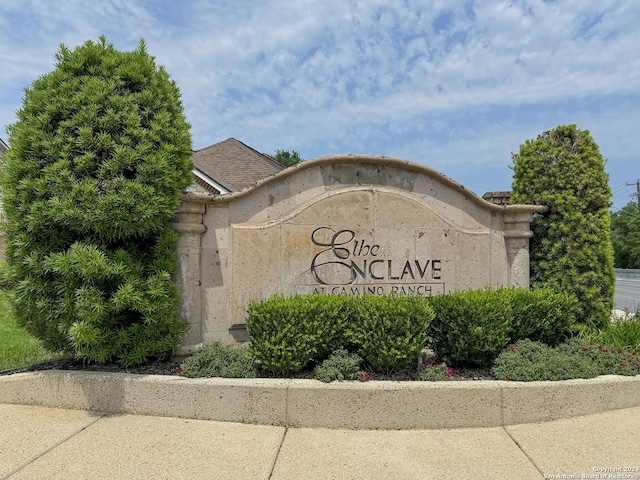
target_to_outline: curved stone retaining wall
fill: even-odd
[[[594,379],[528,383],[495,381],[459,382],[337,382],[325,384],[315,380],[259,379],[190,379],[174,376],[150,376],[129,374],[51,370],[0,377],[0,403],[34,405],[58,408],[87,410],[118,414],[123,413],[295,427],[362,429],[433,429],[491,427],[548,421],[640,406],[640,377],[603,376]]]

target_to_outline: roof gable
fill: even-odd
[[[239,191],[285,169],[284,167],[269,156],[261,153],[248,146],[234,138],[228,138],[226,140],[194,152],[191,159],[197,169],[231,192]]]

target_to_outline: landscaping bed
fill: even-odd
[[[197,349],[194,355],[183,362],[148,360],[139,365],[70,358],[43,358],[31,366],[8,365],[0,375],[49,370],[108,372],[167,376],[242,378],[316,379],[325,382],[348,380],[365,381],[463,381],[486,380],[538,381],[596,377],[602,375],[640,375],[640,324],[633,315],[614,316],[609,324],[600,329],[577,325],[578,332],[569,333],[573,318],[571,298],[547,292],[518,289],[499,289],[453,293],[427,299],[418,297],[358,298],[316,295],[285,298],[278,296],[250,305],[248,319],[251,347],[231,348],[216,344]]]
[[[69,359],[64,359],[37,364],[22,368],[9,370],[0,372],[0,376],[21,373],[48,370],[67,370],[124,373],[147,375],[179,375],[180,362],[155,362],[136,367],[125,368],[115,364],[87,364],[77,360]],[[453,370],[451,380],[461,381],[496,380],[489,368],[460,368]],[[370,374],[373,380],[410,381],[415,380],[414,375],[406,372],[401,372],[388,375],[374,373]],[[293,378],[313,378],[313,371],[307,370],[291,376]]]

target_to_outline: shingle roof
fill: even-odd
[[[191,159],[197,169],[231,192],[239,191],[267,177],[277,173],[285,168],[270,157],[257,151],[234,138],[228,138],[226,140],[194,152]]]

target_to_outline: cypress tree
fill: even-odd
[[[604,168],[605,162],[596,143],[587,131],[580,130],[574,125],[565,126],[561,125],[538,136],[537,140],[527,140],[513,156],[512,168],[514,172],[511,203],[547,205],[550,210],[534,219],[532,224],[533,236],[531,243],[531,281],[533,287],[548,287],[558,292],[569,293],[576,298],[576,320],[580,323],[597,327],[604,325],[610,317],[612,307],[615,282],[613,267],[613,250],[610,237],[610,219],[611,192]]]

